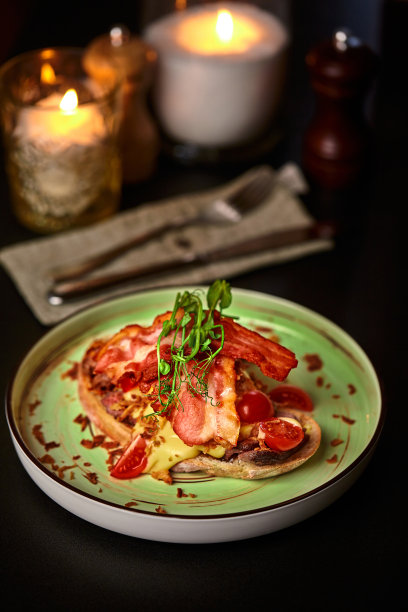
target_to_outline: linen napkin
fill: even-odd
[[[198,285],[211,282],[217,278],[230,278],[246,272],[332,248],[332,240],[319,239],[235,259],[179,270],[160,278],[147,278],[130,282],[56,306],[49,303],[47,297],[51,282],[51,270],[67,262],[78,261],[87,256],[96,254],[108,246],[115,246],[130,236],[156,227],[164,221],[181,214],[188,217],[215,198],[225,197],[260,170],[255,167],[228,184],[203,192],[183,195],[156,202],[150,202],[119,214],[95,225],[6,247],[0,253],[0,260],[26,302],[40,322],[45,325],[53,325],[86,306],[111,296],[167,285]],[[90,275],[95,277],[108,273],[126,270],[136,266],[167,261],[181,254],[183,239],[193,244],[198,251],[229,245],[273,231],[311,225],[313,219],[297,196],[308,189],[301,172],[295,164],[289,163],[274,173],[276,180],[270,194],[263,203],[239,222],[232,225],[214,226],[191,226],[177,232],[169,232],[160,237],[130,251]]]

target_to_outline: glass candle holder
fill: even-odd
[[[120,84],[115,74],[104,74],[104,81],[97,81],[86,73],[83,63],[83,50],[74,48],[56,48],[28,52],[10,60],[0,68],[0,113],[5,145],[5,157],[13,209],[20,222],[34,231],[49,233],[95,222],[112,214],[118,208],[121,186],[121,166],[118,148],[118,132],[121,110]]]

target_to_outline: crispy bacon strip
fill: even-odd
[[[143,373],[138,379],[153,380],[157,377],[157,359],[156,348],[158,338],[162,330],[163,322],[171,317],[170,311],[156,317],[150,327],[144,327],[136,324],[127,326],[122,329],[103,345],[96,357],[95,373],[106,373],[115,384],[127,371]],[[165,358],[169,353],[174,334],[170,334],[161,341],[161,356]]]
[[[102,347],[97,356],[97,363],[94,372],[105,372],[115,384],[125,372],[130,370],[136,373],[144,373],[137,379],[152,380],[156,379],[157,367],[156,344],[162,329],[163,322],[171,317],[171,313],[167,312],[156,317],[151,327],[143,327],[139,325],[129,325],[124,328]],[[282,346],[240,325],[233,320],[226,317],[219,318],[219,313],[215,313],[216,322],[221,322],[224,329],[224,340],[223,355],[236,359],[243,359],[258,366],[265,375],[279,381],[285,380],[292,368],[296,367],[297,361],[293,352]],[[170,348],[174,335],[170,334],[161,341],[161,357],[170,357]],[[213,339],[212,346],[214,350],[219,347],[219,341]]]
[[[182,385],[179,394],[181,406],[173,407],[168,417],[175,432],[184,443],[191,446],[205,444],[213,441],[228,448],[233,447],[237,444],[240,427],[240,422],[235,409],[236,394],[235,389],[236,374],[235,369],[235,360],[227,357],[217,356],[209,371],[207,380],[208,388],[208,397],[206,398],[191,393],[186,384]],[[189,367],[190,373],[194,365],[190,363]]]
[[[243,359],[258,366],[265,375],[278,381],[284,380],[288,375],[291,369],[297,366],[297,360],[293,352],[277,343],[265,338],[256,332],[250,330],[238,324],[232,319],[224,317],[220,318],[218,316],[218,320],[222,325],[224,329],[224,345],[222,351],[223,355],[236,359]],[[219,346],[219,341],[214,341],[214,346]]]
[[[239,432],[239,420],[235,408],[235,383],[236,377],[235,360],[244,359],[259,366],[264,375],[280,381],[285,379],[291,369],[297,365],[297,361],[293,353],[289,350],[255,332],[248,330],[231,319],[222,317],[215,313],[216,322],[221,323],[224,329],[224,344],[222,353],[217,356],[208,374],[208,398],[192,393],[185,383],[180,390],[179,397],[182,407],[174,407],[168,415],[176,434],[188,445],[203,445],[214,441],[226,447],[236,446]],[[152,326],[129,325],[121,330],[98,351],[94,371],[108,376],[112,382],[126,391],[143,382],[152,383],[157,380],[157,343],[164,321],[170,318],[172,313],[168,312],[155,318]],[[174,332],[161,340],[161,356],[170,358],[170,348],[174,338]],[[213,340],[212,349],[218,348],[220,340]],[[190,371],[194,366],[193,362],[189,362]]]

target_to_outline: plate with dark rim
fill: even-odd
[[[9,428],[18,457],[34,482],[52,499],[70,512],[98,526],[130,536],[166,542],[189,543],[205,543],[238,540],[270,533],[297,523],[315,514],[333,502],[353,484],[366,466],[378,441],[384,419],[379,381],[370,360],[359,345],[343,329],[319,314],[287,300],[257,292],[234,289],[232,305],[226,313],[239,317],[240,323],[278,341],[295,352],[300,365],[290,373],[287,382],[299,386],[309,393],[314,403],[313,415],[322,429],[322,441],[317,453],[298,469],[274,478],[253,481],[211,477],[202,473],[176,474],[171,486],[146,474],[132,480],[119,481],[111,477],[107,465],[110,445],[92,445],[96,433],[83,419],[84,412],[78,398],[75,366],[94,339],[108,337],[128,324],[150,325],[157,314],[172,309],[177,288],[155,290],[119,297],[93,306],[74,315],[46,333],[27,353],[9,386],[6,409]]]

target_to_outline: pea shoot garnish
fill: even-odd
[[[164,321],[157,343],[158,376],[156,405],[159,409],[149,416],[164,414],[172,406],[182,409],[182,403],[179,397],[179,392],[183,384],[187,385],[189,392],[194,395],[208,396],[207,373],[217,354],[222,350],[224,343],[224,331],[223,326],[214,320],[214,312],[218,309],[221,315],[223,310],[230,306],[232,299],[230,284],[223,280],[216,280],[209,288],[207,294],[207,311],[203,306],[199,291],[178,293],[170,319]],[[170,349],[170,357],[161,357],[161,343],[163,338],[173,332],[174,334]],[[211,345],[212,340],[217,340],[217,347],[214,351]]]

